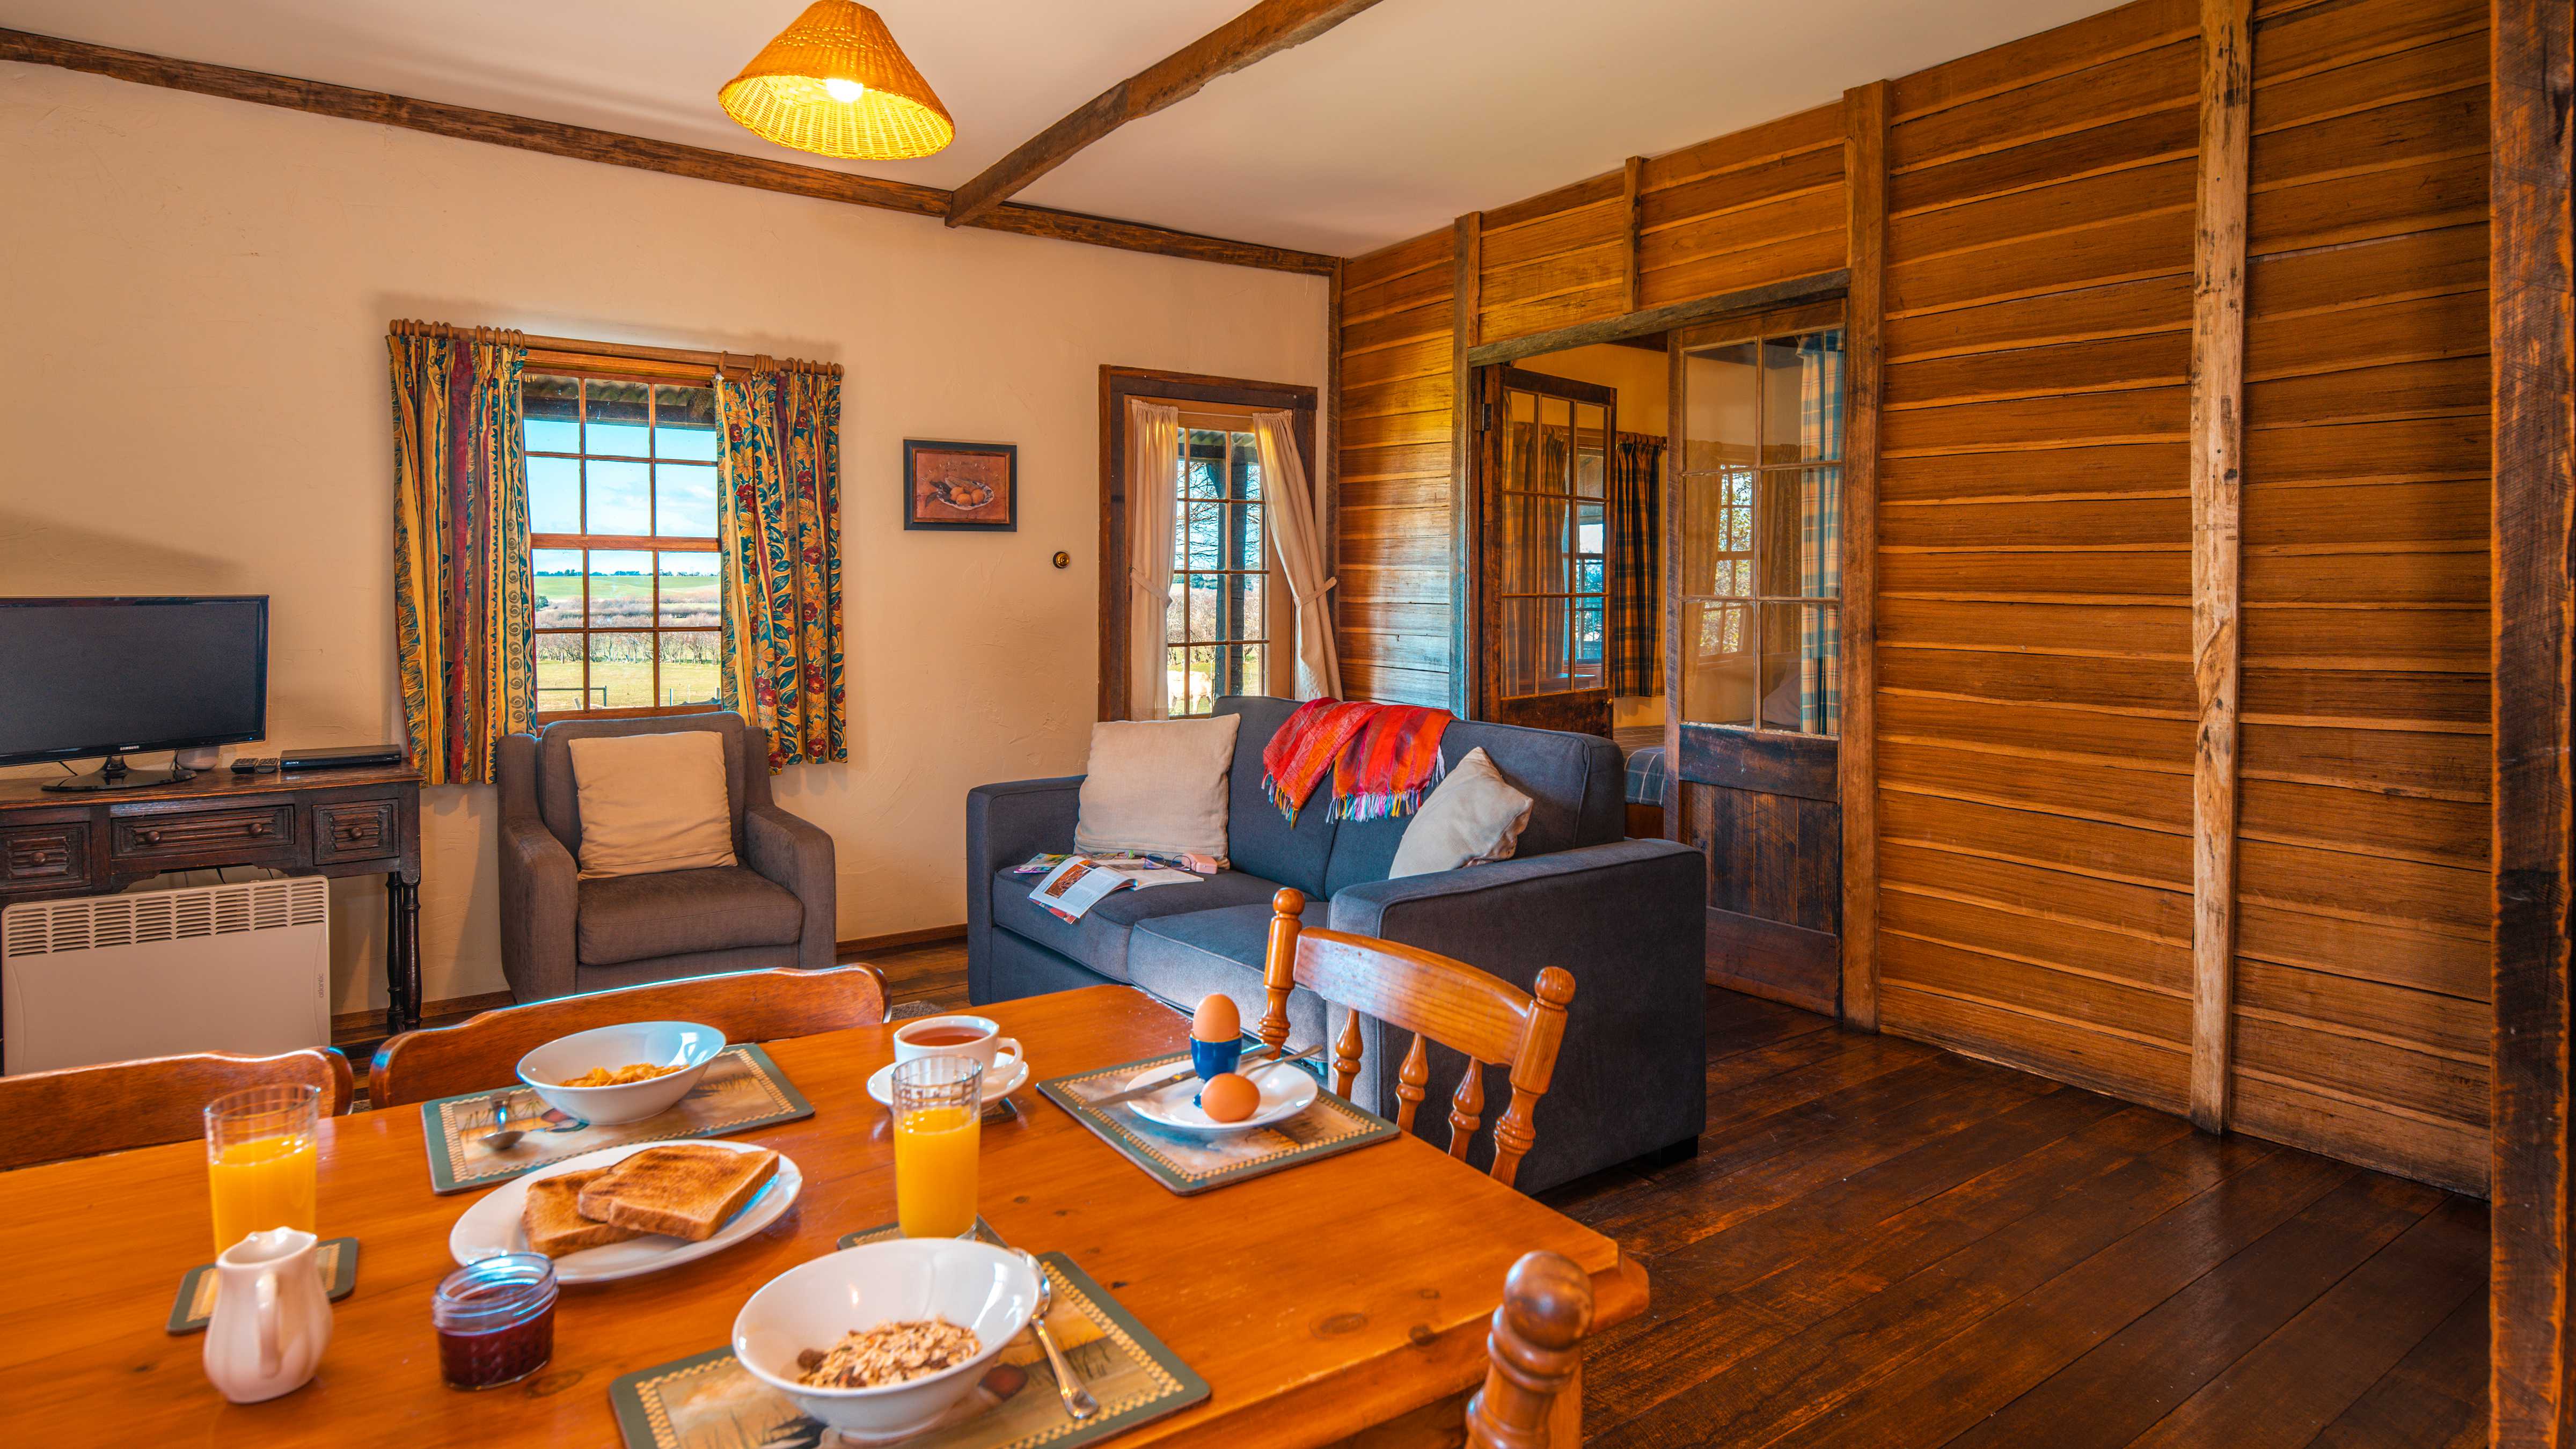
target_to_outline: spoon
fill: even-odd
[[[1048,1358],[1065,1410],[1076,1421],[1088,1420],[1099,1412],[1099,1406],[1060,1350],[1046,1324],[1046,1316],[1051,1306],[1052,1286],[1043,1264],[1034,1255],[1023,1250],[1019,1255],[1029,1264],[1037,1279],[1037,1300],[1031,1325]]]
[[[506,1125],[509,1119],[509,1099],[505,1096],[494,1100],[494,1126],[479,1140],[488,1150],[505,1151],[515,1146],[525,1133],[525,1128],[511,1128]]]

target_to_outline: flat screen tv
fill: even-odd
[[[194,773],[174,762],[169,770],[128,770],[121,755],[257,741],[265,735],[267,596],[233,597],[0,598],[0,766],[105,756],[101,770],[50,783],[52,789],[92,790],[184,780]]]

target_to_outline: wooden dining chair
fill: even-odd
[[[1428,1042],[1435,1040],[1470,1059],[1450,1103],[1448,1153],[1463,1160],[1484,1113],[1483,1065],[1508,1064],[1512,1101],[1495,1124],[1491,1176],[1508,1186],[1535,1140],[1534,1111],[1550,1084],[1575,983],[1570,974],[1554,966],[1540,970],[1531,995],[1465,963],[1421,949],[1369,937],[1303,928],[1300,918],[1307,897],[1292,887],[1277,892],[1265,966],[1266,1010],[1257,1030],[1263,1042],[1276,1050],[1288,1041],[1288,998],[1298,986],[1351,1010],[1334,1050],[1334,1092],[1346,1097],[1362,1064],[1361,1014],[1415,1034],[1397,1073],[1397,1126],[1410,1132],[1429,1080]]]
[[[189,1140],[203,1135],[203,1107],[227,1093],[257,1087],[308,1085],[319,1088],[327,1115],[347,1113],[355,1085],[351,1065],[339,1050],[321,1046],[262,1057],[215,1053],[170,1056],[52,1070],[0,1078],[0,1170]]]
[[[685,1020],[713,1027],[731,1042],[762,1042],[884,1023],[887,985],[876,966],[855,964],[814,971],[777,969],[656,982],[487,1011],[453,1027],[417,1030],[391,1037],[379,1049],[370,1069],[370,1107],[384,1108],[513,1084],[519,1059],[554,1038],[593,1028],[638,1021]]]
[[[1522,1256],[1506,1274],[1503,1304],[1495,1311],[1488,1340],[1488,1371],[1483,1387],[1469,1399],[1464,1417],[1469,1449],[1578,1449],[1581,1442],[1580,1343],[1592,1323],[1594,1304],[1590,1277],[1575,1263],[1559,1254],[1541,1251]]]

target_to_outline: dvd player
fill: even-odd
[[[283,772],[348,768],[400,767],[406,760],[404,747],[389,744],[362,746],[315,748],[283,751],[279,758],[278,768]]]

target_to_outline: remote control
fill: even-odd
[[[231,761],[230,768],[236,775],[247,775],[278,772],[279,762],[276,757],[238,757]]]

